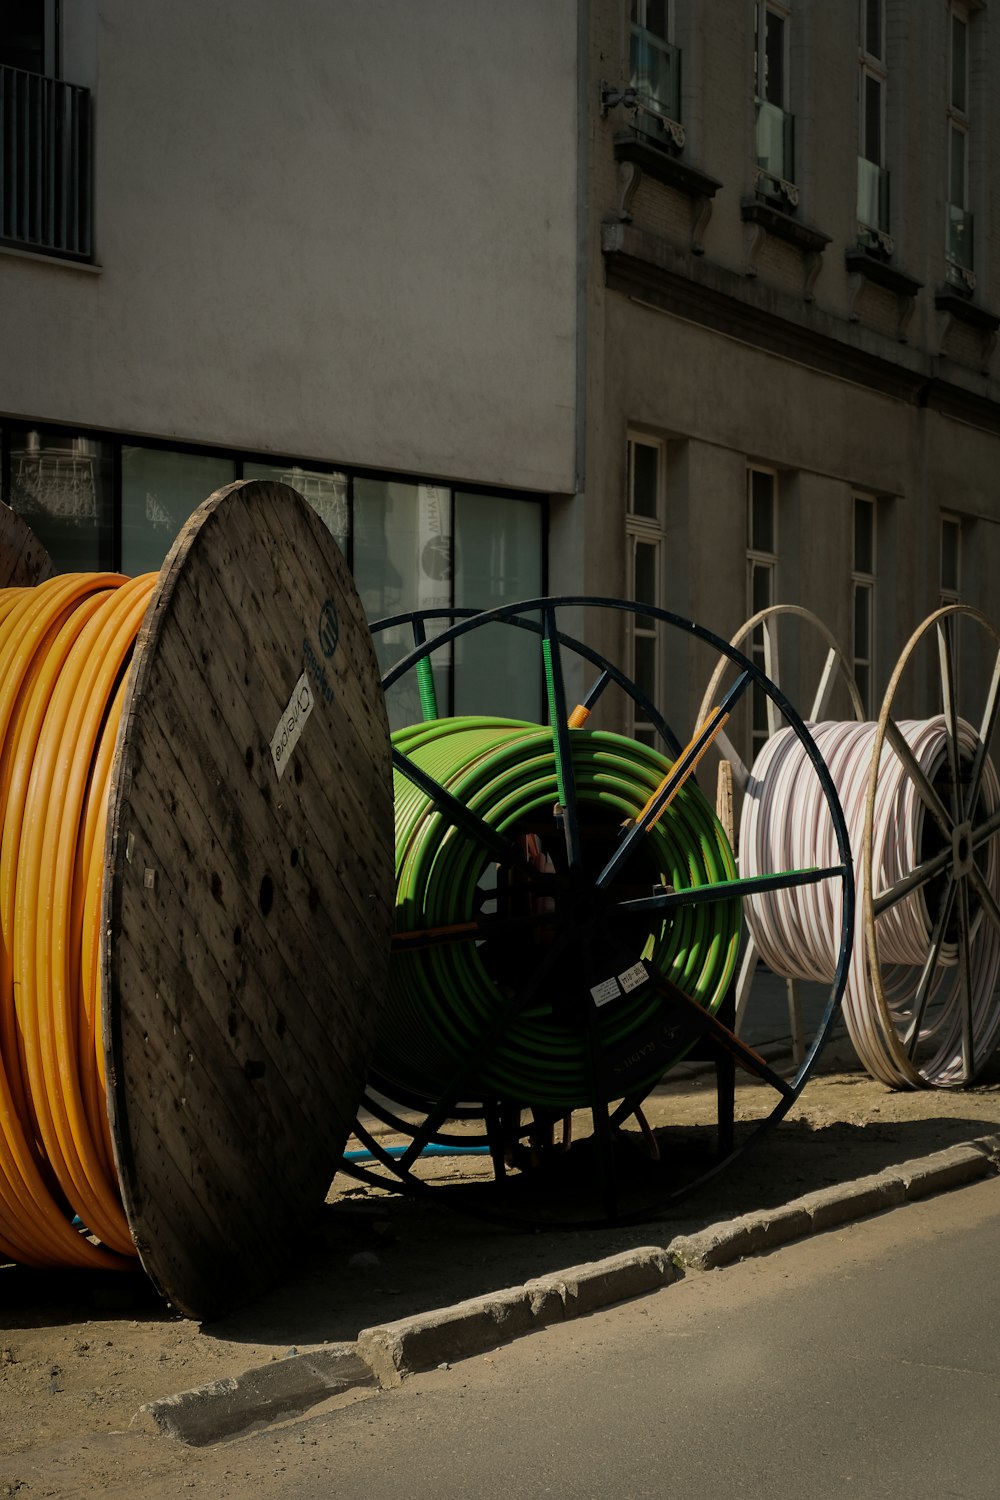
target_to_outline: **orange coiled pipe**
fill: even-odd
[[[0,845],[0,1252],[26,1265],[130,1269],[137,1256],[121,1203],[105,1102],[99,983],[100,918],[108,792],[127,673],[140,625],[158,574],[127,580],[117,573],[58,576],[33,588],[0,590],[0,800],[4,825]]]

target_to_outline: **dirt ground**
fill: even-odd
[[[675,1236],[757,1207],[777,1205],[812,1189],[850,1179],[1000,1128],[1000,1065],[971,1091],[892,1093],[856,1070],[847,1053],[834,1051],[825,1069],[809,1081],[789,1115],[719,1174],[676,1202],[662,1203],[686,1169],[702,1175],[713,1161],[715,1093],[711,1075],[673,1079],[647,1101],[646,1113],[662,1150],[660,1167],[650,1169],[637,1131],[621,1165],[624,1206],[647,1203],[652,1190],[662,1205],[654,1220],[625,1227],[514,1229],[449,1211],[445,1203],[488,1170],[481,1157],[436,1158],[430,1168],[435,1195],[416,1200],[339,1176],[310,1242],[289,1248],[288,1276],[281,1285],[252,1306],[212,1324],[199,1325],[177,1315],[159,1300],[142,1274],[124,1278],[45,1274],[0,1266],[0,1495],[59,1493],[31,1484],[32,1453],[64,1444],[85,1453],[89,1437],[126,1430],[143,1403],[327,1342],[353,1340],[360,1328],[492,1290],[636,1245],[665,1244]],[[530,1214],[557,1196],[577,1218],[601,1212],[591,1195],[595,1163],[584,1143],[538,1182],[512,1181],[503,1200],[509,1212]],[[749,1082],[737,1089],[737,1141],[746,1140],[758,1118],[770,1110],[774,1094]],[[495,1185],[483,1185],[489,1204],[498,1202]]]

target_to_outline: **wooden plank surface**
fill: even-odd
[[[22,517],[5,504],[0,503],[0,588],[15,587],[29,587],[52,576],[54,567],[45,548]]]
[[[318,517],[286,486],[256,481],[220,490],[191,518],[168,558],[139,640],[117,750],[109,818],[102,963],[109,1114],[127,1215],[145,1268],[169,1301],[190,1316],[211,1318],[251,1298],[280,1277],[288,1256],[322,1203],[360,1102],[385,987],[393,898],[393,821],[388,729],[374,649],[347,565]],[[304,672],[314,701],[279,778],[270,745]]]

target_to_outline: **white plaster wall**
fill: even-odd
[[[97,273],[0,254],[0,413],[551,491],[573,491],[576,406],[576,6],[573,0],[462,0],[289,0],[278,7],[263,0],[68,0],[67,35],[82,78],[96,89]]]

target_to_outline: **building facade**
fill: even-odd
[[[400,3],[195,6],[192,0],[17,0],[0,23],[0,485],[3,499],[30,518],[62,567],[156,568],[187,513],[216,486],[238,477],[283,477],[304,491],[341,539],[372,617],[441,604],[489,606],[543,592],[624,595],[675,610],[728,637],[759,606],[779,602],[810,605],[845,645],[871,712],[907,635],[940,602],[959,598],[992,614],[1000,546],[1000,389],[993,350],[1000,321],[1000,230],[991,190],[1000,184],[1000,39],[989,4],[973,0],[532,0]],[[578,628],[629,669],[680,726],[692,716],[711,666],[649,621],[587,617]],[[506,634],[443,675],[450,708],[538,714],[538,671]],[[608,695],[605,717],[644,734],[641,714]]]
[[[726,0],[710,5],[678,0],[594,1],[589,92],[592,107],[587,498],[588,580],[661,603],[729,637],[757,608],[779,602],[810,606],[848,651],[872,716],[901,648],[921,620],[944,601],[965,600],[995,617],[1000,546],[1000,390],[994,352],[1000,316],[1000,223],[997,218],[1000,39],[990,5],[952,0]],[[705,682],[689,657],[638,639],[630,646],[638,674],[695,706]]]

